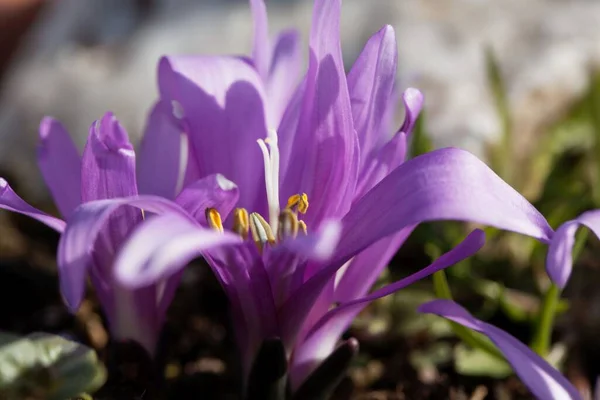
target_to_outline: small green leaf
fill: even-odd
[[[0,333],[0,398],[5,399],[41,398],[47,400],[62,400],[73,397],[85,392],[91,392],[97,389],[105,382],[106,374],[104,367],[100,364],[94,351],[78,343],[70,341],[59,336],[42,333],[36,333],[20,339],[12,334]]]

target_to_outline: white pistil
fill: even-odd
[[[269,213],[269,222],[273,232],[277,232],[278,226],[278,220],[280,207],[279,204],[279,153],[277,132],[273,129],[268,129],[268,137],[264,140],[261,139],[257,140],[263,154],[264,167],[265,171],[265,182]]]

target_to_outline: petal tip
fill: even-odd
[[[39,134],[40,144],[44,144],[48,140],[50,139],[52,135],[58,133],[56,132],[61,132],[68,135],[66,128],[62,124],[62,123],[53,117],[49,116],[44,116],[40,122],[39,129]]]
[[[409,87],[404,91],[402,96],[406,107],[411,109],[415,112],[419,112],[421,108],[424,101],[424,96],[422,92],[417,88]]]
[[[90,139],[91,139],[104,146],[109,150],[114,151],[129,150],[133,150],[133,146],[129,141],[128,135],[116,117],[113,112],[107,111],[100,120],[95,121],[90,128]]]
[[[379,32],[384,36],[394,36],[395,38],[395,30],[392,25],[386,24],[381,28]]]
[[[72,293],[67,293],[68,291],[63,288],[61,288],[61,295],[63,302],[67,308],[70,313],[75,314],[78,310],[81,304],[81,296],[77,296]]]
[[[224,175],[220,174],[216,174],[216,182],[219,188],[224,191],[231,191],[237,189],[237,185],[232,181],[226,178]]]

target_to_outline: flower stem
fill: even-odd
[[[558,304],[560,300],[561,291],[559,287],[552,283],[545,293],[538,316],[534,334],[530,347],[537,353],[543,357],[547,356],[549,352],[551,341],[551,336]],[[588,229],[582,227],[577,233],[575,243],[572,252],[573,265],[579,257],[583,249],[589,233]]]
[[[561,292],[559,288],[553,282],[544,295],[534,336],[530,347],[537,353],[543,357],[548,355],[556,311]]]
[[[450,322],[453,333],[466,344],[474,348],[479,348],[495,358],[505,361],[505,359],[502,354],[493,343],[483,336],[463,326],[453,322]],[[434,291],[437,297],[444,299],[452,300],[452,296],[445,272],[442,270],[433,274]]]

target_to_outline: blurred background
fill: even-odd
[[[554,227],[588,209],[600,207],[600,78],[600,1],[589,0],[344,0],[341,26],[343,54],[349,68],[370,36],[387,23],[395,28],[399,50],[398,88],[417,87],[425,93],[425,111],[413,144],[413,155],[433,147],[455,146],[465,147],[487,160],[501,176],[527,196],[549,219]],[[25,199],[51,212],[53,208],[35,162],[38,123],[45,114],[61,119],[82,149],[90,123],[108,110],[114,111],[135,141],[140,137],[147,113],[157,94],[155,71],[157,61],[162,54],[249,54],[252,24],[247,0],[0,0],[0,172]],[[361,398],[390,399],[429,388],[424,398],[482,399],[487,398],[527,398],[511,379],[496,386],[497,378],[506,378],[506,371],[494,375],[477,363],[480,374],[457,362],[456,348],[426,346],[410,358],[384,355],[386,346],[369,345],[368,338],[386,335],[388,345],[398,350],[422,346],[417,330],[397,332],[397,325],[411,326],[410,311],[416,299],[426,299],[432,290],[418,287],[409,295],[400,295],[371,306],[357,323],[358,337],[363,331],[366,353],[352,374],[355,386],[373,389]],[[6,267],[0,282],[0,301],[14,299],[7,291],[16,282],[26,288],[18,307],[0,312],[0,328],[26,333],[36,329],[83,333],[97,348],[107,341],[92,298],[75,320],[63,311],[57,291],[53,259],[57,237],[32,221],[2,212],[0,216],[0,263]],[[476,304],[484,298],[488,317],[526,341],[546,283],[543,271],[544,248],[512,235],[494,234],[482,255],[450,274],[451,286],[460,288],[458,298]],[[191,268],[173,312],[176,329],[179,343],[173,351],[173,376],[199,372],[220,376],[234,357],[229,351],[225,299],[207,272],[201,266]],[[600,354],[595,343],[600,331],[600,304],[596,287],[600,282],[600,263],[596,262],[597,242],[589,238],[568,294],[573,305],[557,327],[558,339],[567,344],[568,375],[590,391],[600,370],[592,361]],[[463,237],[464,227],[430,225],[418,230],[394,262],[384,282],[426,265],[428,259]],[[306,45],[312,10],[311,0],[267,0],[271,34],[287,26],[301,30]],[[223,390],[230,378],[200,383],[204,390]],[[185,309],[191,304],[202,304],[219,298],[212,309]],[[455,357],[451,371],[437,368]],[[501,266],[494,272],[481,272],[490,265]],[[401,121],[403,111],[398,109],[397,122]]]
[[[246,0],[0,0],[1,20],[0,65],[0,165],[15,168],[32,194],[39,195],[39,176],[33,162],[37,125],[43,115],[52,115],[63,121],[82,146],[90,123],[107,110],[115,111],[133,137],[139,137],[146,114],[156,94],[155,64],[160,55],[193,53],[224,54],[249,53],[252,24]],[[398,84],[401,89],[412,85],[424,91],[427,99],[428,129],[437,145],[461,145],[482,155],[482,143],[500,138],[502,123],[496,112],[493,94],[486,83],[485,48],[492,48],[503,73],[519,150],[535,144],[537,133],[557,119],[586,89],[590,71],[600,66],[600,2],[590,0],[469,0],[346,0],[343,7],[342,28],[343,53],[348,66],[353,62],[366,40],[384,24],[391,24],[396,30],[399,54]],[[268,0],[270,27],[273,34],[283,27],[297,27],[305,37],[309,27],[312,4],[310,0]]]

